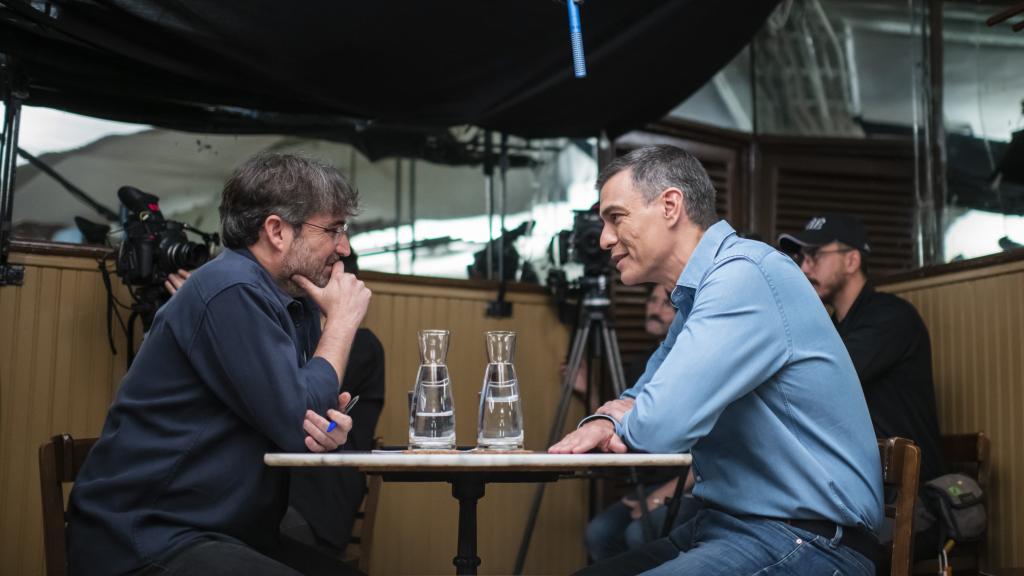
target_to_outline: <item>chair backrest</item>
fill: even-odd
[[[357,566],[360,571],[366,574],[370,573],[370,562],[372,554],[376,512],[382,486],[382,478],[378,475],[367,476],[367,491],[363,501],[362,509],[359,516],[361,517],[359,534],[352,537],[351,544],[358,544]]]
[[[990,474],[990,439],[983,431],[974,433],[952,434],[941,436],[941,446],[947,472],[964,474],[976,480],[986,499]],[[976,542],[960,542],[955,545],[950,555],[950,563],[956,571],[980,568],[986,548],[984,537]]]
[[[64,498],[64,483],[72,483],[97,438],[75,439],[69,434],[62,434],[41,445],[39,449],[39,470],[43,515],[45,563],[47,576],[64,576],[67,572],[66,543],[66,512]]]
[[[963,474],[975,479],[984,493],[988,484],[990,472],[990,440],[986,433],[982,432],[975,433],[951,434],[941,436],[941,448],[948,472]]]
[[[345,550],[345,561],[354,564],[362,573],[369,574],[372,551],[377,508],[382,488],[382,478],[378,475],[366,475],[366,490],[360,510],[356,514],[356,524],[353,528],[348,545]],[[376,437],[373,445],[375,450],[383,447],[382,438]]]
[[[906,576],[911,574],[913,555],[913,533],[914,505],[918,487],[920,460],[920,450],[911,440],[895,437],[878,440],[884,484],[897,490],[896,502],[885,504],[885,515],[893,521],[893,536],[891,554],[891,576]]]

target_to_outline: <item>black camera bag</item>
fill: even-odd
[[[945,538],[950,538],[957,542],[967,542],[980,540],[986,531],[987,519],[982,490],[975,480],[962,474],[946,474],[925,483],[925,493],[932,504],[932,508],[939,517]]]

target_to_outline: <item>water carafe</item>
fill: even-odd
[[[486,333],[486,346],[489,363],[486,367],[480,399],[478,423],[478,447],[486,449],[510,450],[522,448],[524,439],[522,415],[516,371],[513,364],[516,344],[516,333],[508,331],[491,331]]]
[[[409,448],[420,449],[454,449],[456,442],[454,405],[450,378],[446,360],[449,342],[449,330],[422,330],[418,333],[420,356],[420,365],[418,371],[410,409],[409,432]]]

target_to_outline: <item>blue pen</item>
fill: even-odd
[[[349,402],[344,409],[343,414],[349,414],[359,400],[359,396],[355,395]],[[329,424],[326,432],[332,432],[337,427],[337,423],[331,420]]]

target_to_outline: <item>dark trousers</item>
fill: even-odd
[[[197,576],[201,575],[236,576],[357,576],[362,573],[337,559],[325,555],[313,548],[288,539],[282,539],[281,549],[272,557],[261,553],[237,541],[204,538],[195,541],[136,572],[136,576]]]

